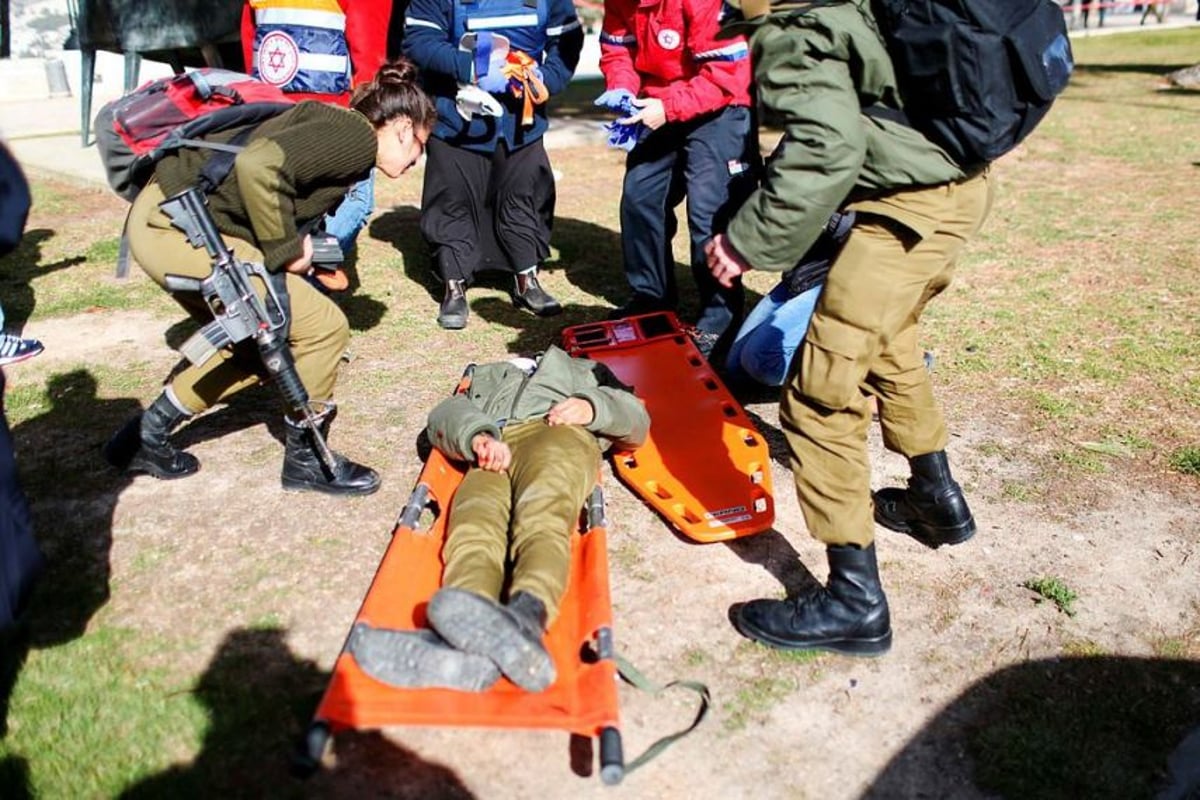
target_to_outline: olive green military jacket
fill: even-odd
[[[321,102],[307,100],[256,127],[243,151],[237,155],[232,171],[209,197],[210,209],[220,232],[253,243],[263,254],[265,267],[274,272],[302,255],[302,238],[297,229],[317,219],[338,204],[351,185],[366,178],[375,163],[378,141],[372,125],[362,114]],[[215,151],[201,148],[182,148],[159,162],[154,173],[167,198],[195,184],[203,166]],[[238,128],[206,137],[214,141],[226,142],[237,133]]]
[[[467,390],[441,402],[429,413],[428,432],[434,447],[459,461],[475,462],[475,456],[470,443],[481,432],[500,439],[500,429],[512,422],[537,419],[567,397],[581,397],[591,404],[595,414],[587,429],[601,439],[601,450],[610,443],[630,448],[643,444],[650,427],[650,417],[644,404],[602,362],[573,358],[560,348],[552,347],[538,360],[538,367],[530,374],[511,361],[500,361],[474,367]]]
[[[784,131],[761,186],[732,218],[726,233],[729,243],[756,269],[779,271],[790,269],[815,241],[832,212],[844,207],[891,217],[923,236],[931,232],[935,221],[887,199],[889,193],[907,187],[939,184],[965,177],[951,157],[917,131],[903,124],[864,115],[863,109],[877,104],[900,109],[895,72],[866,0],[810,5],[800,0],[790,0],[787,9],[772,1],[770,13],[738,24],[750,38],[755,77],[761,103],[778,119]]]
[[[602,439],[602,449],[610,442],[626,448],[636,447],[645,441],[651,423],[643,402],[620,383],[605,364],[586,359],[573,358],[560,348],[552,346],[544,353],[531,375],[513,362],[497,362],[474,367],[467,390],[441,402],[429,413],[427,430],[432,444],[451,458],[471,462],[475,460],[471,444],[476,434],[485,433],[499,439],[504,425],[545,416],[554,405],[571,396],[587,400],[594,410],[594,419],[585,428]]]

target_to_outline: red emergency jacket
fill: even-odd
[[[744,37],[719,40],[715,38],[720,26],[721,0],[607,0],[601,35],[601,67],[608,89],[625,89],[637,96],[662,99],[668,122],[683,121],[732,105],[749,106],[752,72],[747,43]]]

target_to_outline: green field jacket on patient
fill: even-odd
[[[918,210],[889,202],[888,195],[902,189],[940,184],[966,177],[949,155],[914,129],[902,123],[866,115],[863,110],[874,105],[901,109],[894,69],[869,8],[869,0],[855,0],[819,5],[789,0],[785,3],[772,2],[770,13],[728,26],[727,31],[743,33],[749,37],[759,100],[783,135],[768,165],[764,182],[731,219],[726,234],[731,245],[756,269],[779,271],[790,269],[813,244],[833,212],[843,208],[891,217],[923,236],[931,232],[936,220],[922,217]]]
[[[518,364],[507,361],[474,366],[469,386],[464,392],[447,399],[434,408],[428,417],[428,434],[433,445],[453,459],[475,462],[471,442],[476,435],[486,432],[498,440],[505,425],[545,416],[554,405],[572,396],[587,400],[594,410],[594,420],[585,428],[602,439],[625,448],[633,448],[645,442],[650,422],[645,406],[630,390],[622,385],[603,363],[572,357],[560,348],[552,346],[542,355],[531,375]]]

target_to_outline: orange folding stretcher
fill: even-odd
[[[698,350],[673,313],[655,313],[619,320],[577,325],[563,330],[564,349],[569,353],[602,361],[646,403],[652,421],[647,442],[633,452],[615,453],[612,459],[617,476],[688,538],[702,542],[720,541],[762,532],[774,523],[774,507],[768,445]]]
[[[331,679],[293,761],[296,772],[307,775],[317,768],[331,737],[344,730],[413,725],[552,728],[599,739],[600,775],[607,785],[621,781],[625,769],[618,723],[617,668],[614,660],[603,495],[597,485],[572,539],[571,577],[556,620],[547,633],[546,644],[556,663],[557,681],[539,694],[524,691],[502,678],[486,692],[474,693],[443,689],[406,689],[382,683],[365,674],[345,647],[335,663]],[[443,567],[441,556],[450,501],[465,472],[435,449],[431,452],[409,500],[399,516],[390,543],[354,622],[377,628],[411,630],[425,627],[426,604],[440,586]],[[436,515],[427,529],[418,529],[427,509]]]

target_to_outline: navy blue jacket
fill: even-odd
[[[432,135],[451,144],[480,152],[494,152],[500,140],[512,151],[541,138],[548,128],[545,104],[536,106],[533,124],[523,127],[521,120],[522,101],[509,94],[496,95],[506,110],[500,118],[475,116],[465,121],[454,107],[459,84],[473,83],[472,53],[459,49],[458,43],[465,31],[486,30],[509,37],[513,50],[523,50],[539,64],[547,90],[552,97],[565,90],[577,65],[584,36],[572,0],[472,0],[412,0],[405,17],[404,52],[421,69],[426,89],[436,100],[439,120]]]

